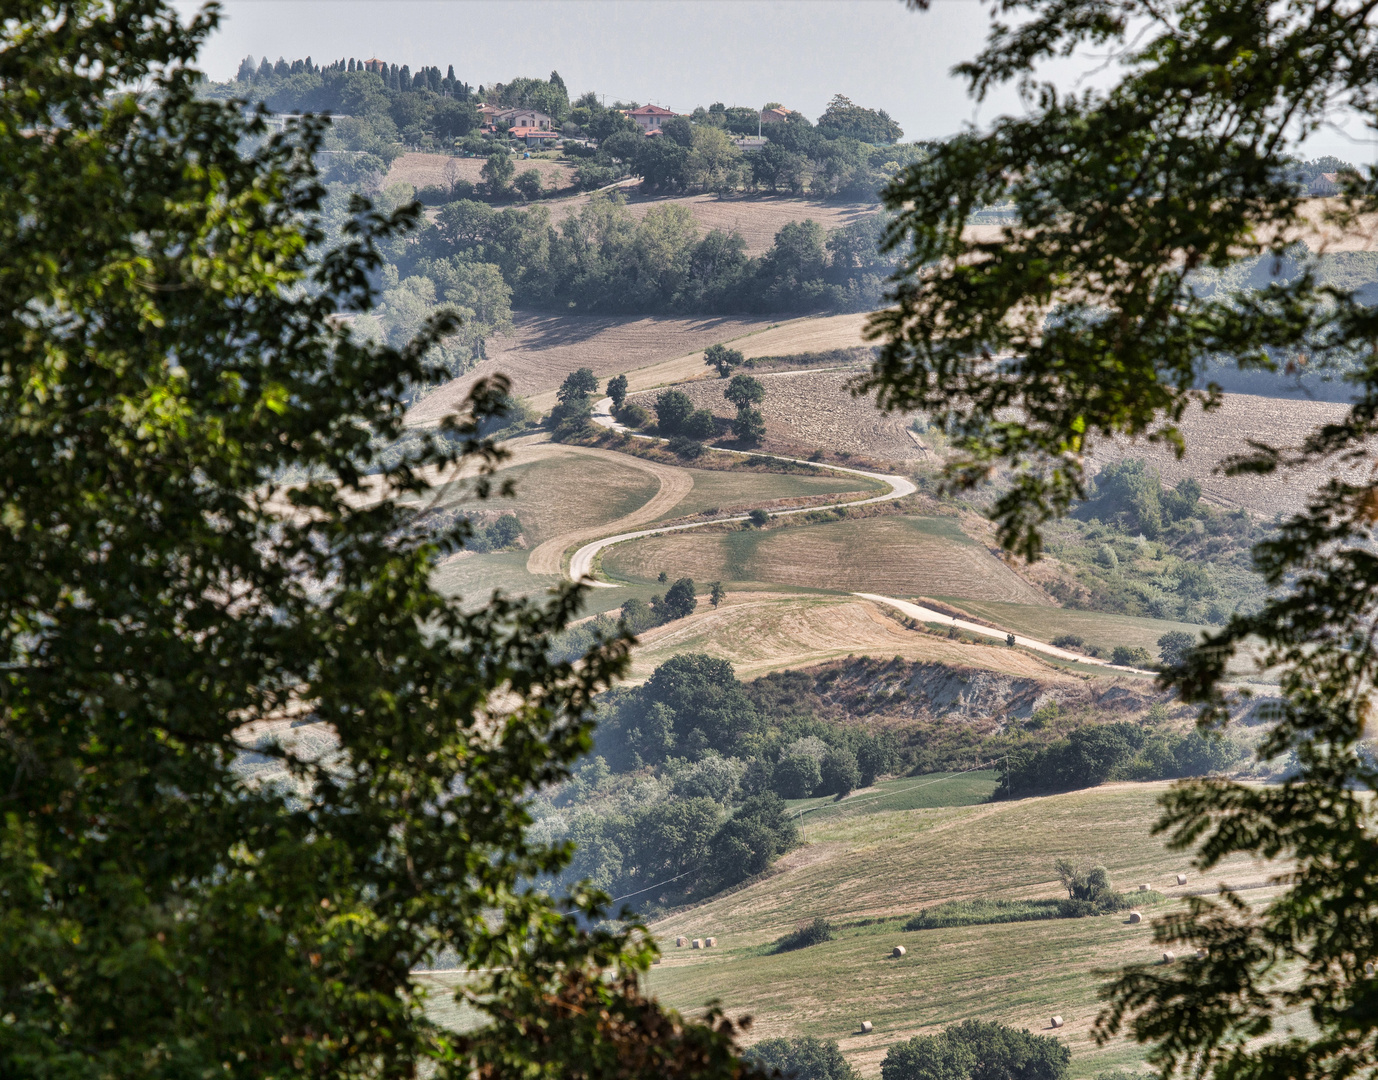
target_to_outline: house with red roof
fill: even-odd
[[[660,125],[667,119],[680,115],[670,110],[654,105],[647,105],[631,110],[626,110],[625,114],[635,121],[646,134],[659,133]]]

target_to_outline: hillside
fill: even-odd
[[[982,805],[866,812],[867,792],[856,792],[833,813],[803,818],[808,844],[783,858],[764,880],[663,919],[651,925],[667,956],[652,972],[650,987],[665,1003],[690,1011],[718,998],[729,1015],[752,1014],[751,1040],[798,1033],[837,1039],[848,1057],[867,1077],[875,1076],[887,1048],[896,1041],[974,1016],[1046,1032],[1049,1015],[1061,1014],[1068,1025],[1057,1033],[1074,1051],[1074,1077],[1142,1061],[1139,1049],[1122,1041],[1097,1049],[1088,1037],[1098,1006],[1095,994],[1105,968],[1156,958],[1148,924],[1128,927],[1119,916],[910,932],[901,930],[903,918],[937,902],[960,899],[1057,897],[1061,891],[1051,869],[1056,858],[1105,864],[1116,888],[1134,890],[1141,882],[1173,897],[1224,879],[1236,884],[1262,882],[1270,869],[1237,859],[1203,881],[1147,831],[1164,784],[1117,784],[1071,794]],[[763,947],[799,922],[822,915],[840,929],[835,940],[795,952],[768,956]],[[675,936],[717,937],[715,949],[700,951],[674,948]],[[888,954],[901,943],[909,953],[897,961]],[[1187,888],[1174,886],[1177,872],[1189,873]],[[869,1036],[858,1031],[862,1019],[876,1025]]]

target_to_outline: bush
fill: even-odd
[[[632,428],[640,428],[646,425],[651,417],[649,411],[637,402],[628,402],[616,411],[615,416],[622,424]]]
[[[466,543],[465,547],[480,554],[505,550],[515,545],[522,535],[522,528],[519,520],[514,514],[509,513],[503,515],[486,527],[475,529],[474,533]]]
[[[759,528],[763,528],[769,522],[769,514],[763,509],[757,508],[750,511],[748,517],[753,526]]]
[[[1072,1058],[1070,1050],[1054,1037],[1036,1035],[992,1022],[968,1020],[948,1028],[940,1036],[920,1036],[892,1046],[881,1066],[882,1080],[994,1080],[998,1078],[1017,1078],[1021,1080],[1064,1080]]]
[[[704,408],[693,412],[685,419],[680,429],[680,433],[689,438],[701,440],[712,438],[716,431],[716,422],[712,413]]]
[[[685,459],[692,460],[701,457],[705,451],[703,443],[694,439],[676,435],[669,439],[666,448],[677,456]]]
[[[1112,663],[1118,666],[1141,668],[1148,668],[1152,663],[1152,659],[1146,648],[1138,647],[1116,646],[1112,654]]]
[[[782,758],[775,766],[772,778],[773,790],[786,799],[796,799],[809,797],[819,788],[822,778],[819,762],[812,756],[805,754],[794,754]]]
[[[1191,634],[1181,631],[1168,631],[1157,640],[1160,652],[1160,660],[1165,667],[1173,667],[1180,666],[1187,655],[1195,646],[1195,638]]]
[[[995,900],[981,899],[969,901],[950,901],[922,910],[904,924],[903,929],[907,931],[1043,920],[1063,917],[1060,910],[1061,900]]]
[[[793,1080],[857,1080],[857,1075],[840,1052],[837,1042],[833,1040],[824,1041],[811,1037],[800,1037],[795,1039],[778,1038],[765,1040],[745,1050],[743,1056],[768,1072],[773,1071]]]
[[[694,412],[693,403],[684,392],[676,390],[667,390],[657,396],[654,406],[657,417],[657,429],[662,436],[670,436],[684,433],[684,426]]]
[[[1052,639],[1050,644],[1058,648],[1073,650],[1084,650],[1085,646],[1084,639],[1077,635],[1068,633],[1060,635]]]
[[[831,940],[833,936],[831,924],[824,918],[820,916],[810,922],[798,924],[793,931],[784,935],[775,941],[771,949],[772,953],[780,953],[797,950]]]

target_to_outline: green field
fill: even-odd
[[[842,815],[885,812],[955,806],[967,806],[987,802],[1000,785],[994,770],[976,770],[963,773],[936,773],[878,782],[874,787],[855,792],[847,798],[839,801],[832,797],[792,800],[786,803],[792,813],[797,814],[801,827],[810,828],[816,823]]]
[[[816,475],[805,475],[740,471],[721,471],[692,469],[693,489],[661,520],[699,514],[707,510],[744,510],[779,500],[814,496],[859,493],[868,496],[888,491],[888,485],[857,476],[821,471]]]

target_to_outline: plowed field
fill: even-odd
[[[847,371],[772,372],[758,376],[767,394],[759,407],[766,421],[765,450],[791,451],[801,447],[841,451],[894,462],[923,460],[928,456],[924,448],[906,431],[910,419],[900,414],[886,415],[875,407],[873,398],[853,397],[848,388],[856,373]],[[678,387],[688,394],[698,408],[706,408],[725,419],[735,415],[735,410],[722,396],[728,381],[716,379]],[[635,399],[650,409],[655,393],[649,392]],[[754,349],[761,347],[758,341],[751,342]]]
[[[1033,604],[1049,602],[1007,566],[967,537],[948,519],[910,517],[881,517],[765,530],[748,529],[732,532],[685,532],[627,542],[606,550],[601,563],[608,576],[636,581],[653,580],[663,569],[671,579],[686,575],[700,581],[756,582],[895,596],[943,594]]]

